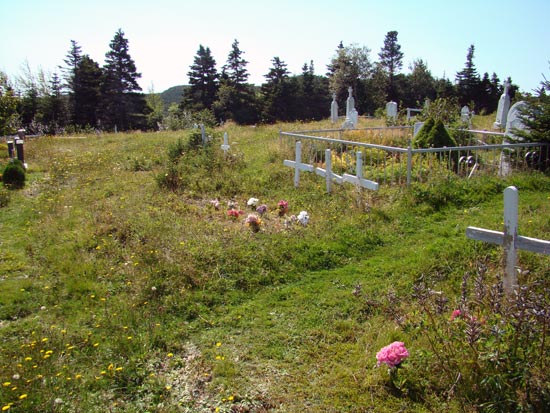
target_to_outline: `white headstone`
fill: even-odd
[[[386,115],[387,117],[395,120],[397,117],[397,112],[398,106],[396,102],[391,101],[386,104]]]
[[[493,125],[493,129],[500,129],[506,126],[507,122],[507,118],[508,112],[510,108],[510,97],[508,93],[510,86],[510,84],[507,79],[504,83],[504,90],[499,100],[497,111],[496,120]]]
[[[470,120],[470,111],[468,107],[466,105],[461,108],[461,121],[464,122],[469,122]]]
[[[519,101],[512,106],[509,111],[507,115],[505,134],[513,139],[517,139],[521,140],[521,137],[515,135],[514,130],[525,130],[526,128],[521,118],[520,119],[520,114],[526,109],[528,105],[525,101]]]
[[[416,136],[422,127],[423,127],[424,123],[425,122],[417,122],[414,124],[413,133],[413,137],[417,137]]]
[[[333,99],[331,105],[331,119],[332,123],[336,123],[338,120],[338,104],[336,100],[336,95],[335,93],[332,95]]]
[[[354,99],[352,95],[353,90],[351,86],[348,89],[348,95],[349,93],[346,103],[346,117],[345,121],[342,126],[342,128],[354,128],[356,124],[356,123],[353,122],[353,112],[355,109],[355,103]]]

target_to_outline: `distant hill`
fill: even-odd
[[[179,85],[178,86],[174,86],[162,92],[160,95],[166,109],[173,103],[179,104],[182,99],[183,90],[189,86]]]

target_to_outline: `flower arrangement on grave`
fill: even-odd
[[[256,212],[262,216],[267,212],[267,205],[263,204],[256,208]]]
[[[250,227],[253,232],[257,232],[261,229],[260,228],[262,222],[260,218],[255,214],[249,214],[245,220],[245,224]]]
[[[307,226],[308,223],[310,218],[307,212],[308,211],[301,211],[296,218],[297,221],[304,226]]]
[[[212,205],[213,206],[215,210],[219,210],[220,206],[220,203],[218,199],[216,199],[218,198],[214,199],[210,201],[210,205]]]
[[[288,212],[288,202],[284,200],[280,200],[278,203],[278,215],[282,217],[283,216]]]
[[[259,199],[251,197],[247,202],[247,206],[252,207],[250,208],[255,209],[258,203],[259,203]]]
[[[395,341],[389,345],[382,348],[376,355],[377,361],[377,365],[385,364],[392,369],[400,367],[403,360],[409,357],[409,353],[405,346],[403,342]]]

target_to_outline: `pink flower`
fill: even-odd
[[[403,342],[396,341],[387,346],[383,347],[377,354],[376,357],[378,362],[377,365],[379,366],[383,363],[388,365],[390,367],[394,367],[399,365],[403,360],[409,356],[409,353],[405,346]]]
[[[280,200],[278,203],[278,207],[279,211],[278,210],[279,216],[283,216],[287,213],[288,209],[288,202],[284,200]]]
[[[450,316],[450,321],[452,321],[456,318],[461,316],[462,314],[461,310],[457,309],[453,311],[451,317]]]

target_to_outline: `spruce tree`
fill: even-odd
[[[134,116],[139,116],[143,114],[132,112],[135,110],[134,106],[137,95],[131,92],[142,91],[137,81],[142,75],[137,72],[135,64],[129,53],[129,47],[128,40],[124,37],[124,33],[120,28],[115,34],[113,39],[110,44],[110,50],[106,53],[105,64],[103,69],[104,73],[103,94],[103,118],[108,128],[116,128],[119,130],[126,130],[134,126],[135,121]]]
[[[74,75],[72,98],[75,112],[73,122],[76,127],[97,127],[99,118],[99,108],[102,102],[102,97],[101,90],[103,73],[98,63],[92,59],[87,55],[83,55],[76,68]]]
[[[379,53],[380,63],[385,70],[388,76],[388,80],[387,99],[398,102],[399,98],[396,83],[396,76],[402,67],[403,52],[401,52],[401,47],[397,42],[398,31],[389,31],[386,35],[384,42],[384,45]]]
[[[265,76],[267,82],[261,86],[263,101],[263,118],[265,121],[272,122],[279,120],[286,121],[290,120],[293,115],[292,107],[295,100],[291,90],[291,84],[289,80],[289,72],[287,68],[287,64],[275,56],[272,60],[273,65]]]
[[[200,45],[196,55],[188,73],[190,87],[184,90],[182,103],[181,105],[182,109],[189,109],[199,111],[205,109],[211,109],[214,102],[215,102],[218,89],[218,80],[219,76],[217,72],[215,59],[213,57],[209,48]]]
[[[457,94],[460,106],[469,105],[473,102],[477,106],[481,96],[481,80],[473,61],[475,49],[473,43],[469,48],[467,54],[465,66],[461,71],[456,73],[456,82]],[[474,109],[471,106],[470,109]]]
[[[254,87],[246,83],[249,76],[246,66],[248,63],[242,56],[243,52],[239,48],[239,44],[237,40],[234,41],[226,63],[222,69],[222,73],[220,77],[220,84],[214,109],[217,118],[222,121],[231,119],[240,124],[248,124],[255,123],[258,119],[257,102]]]
[[[82,49],[75,40],[71,40],[71,47],[67,54],[65,60],[64,58],[65,67],[60,67],[63,73],[64,83],[64,88],[67,92],[69,97],[67,110],[68,114],[68,121],[74,125],[76,125],[77,114],[76,113],[77,109],[75,105],[75,97],[74,93],[75,89],[75,81],[76,71],[82,59]]]

